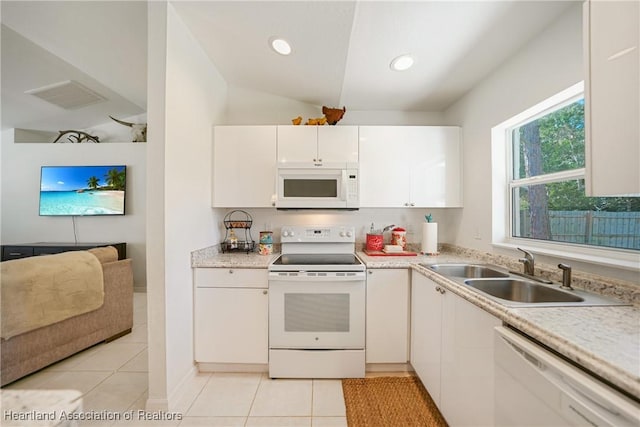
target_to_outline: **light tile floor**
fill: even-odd
[[[122,417],[133,410],[134,420],[96,421],[84,421],[80,425],[119,426],[261,426],[276,427],[280,426],[335,427],[347,426],[342,388],[340,380],[273,380],[263,373],[198,373],[170,413],[180,414],[181,420],[165,420],[159,421],[140,419],[136,411],[144,409],[148,388],[146,293],[134,293],[134,325],[131,333],[110,343],[97,345],[5,387],[9,389],[77,389],[83,393],[83,410],[87,413],[107,413]]]

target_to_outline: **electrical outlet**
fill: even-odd
[[[477,240],[482,240],[479,227],[476,227],[474,235],[474,239]]]

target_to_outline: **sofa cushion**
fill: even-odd
[[[98,309],[104,302],[104,284],[102,267],[96,256],[86,251],[72,251],[58,254],[33,257],[7,261],[0,263],[1,319],[1,337],[6,339],[34,329],[52,324],[74,316]]]

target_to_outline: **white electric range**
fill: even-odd
[[[284,226],[281,233],[282,253],[269,267],[269,374],[271,378],[332,378],[365,377],[365,267],[355,254],[355,229],[349,226]]]

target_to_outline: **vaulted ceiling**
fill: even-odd
[[[172,5],[229,84],[286,97],[315,105],[344,106],[356,110],[443,111],[541,31],[576,1],[362,1],[174,1]],[[40,2],[2,1],[2,127],[26,127],[36,129],[83,128],[108,121],[108,114],[124,117],[146,112],[147,38],[146,1],[111,2],[107,1]],[[75,110],[64,110],[27,95],[25,91],[64,80],[74,80],[106,97],[108,101]],[[408,71],[392,71],[389,65],[394,56],[411,53],[416,63]],[[292,55],[283,56],[271,51],[268,42],[271,37],[283,37],[292,44]]]

